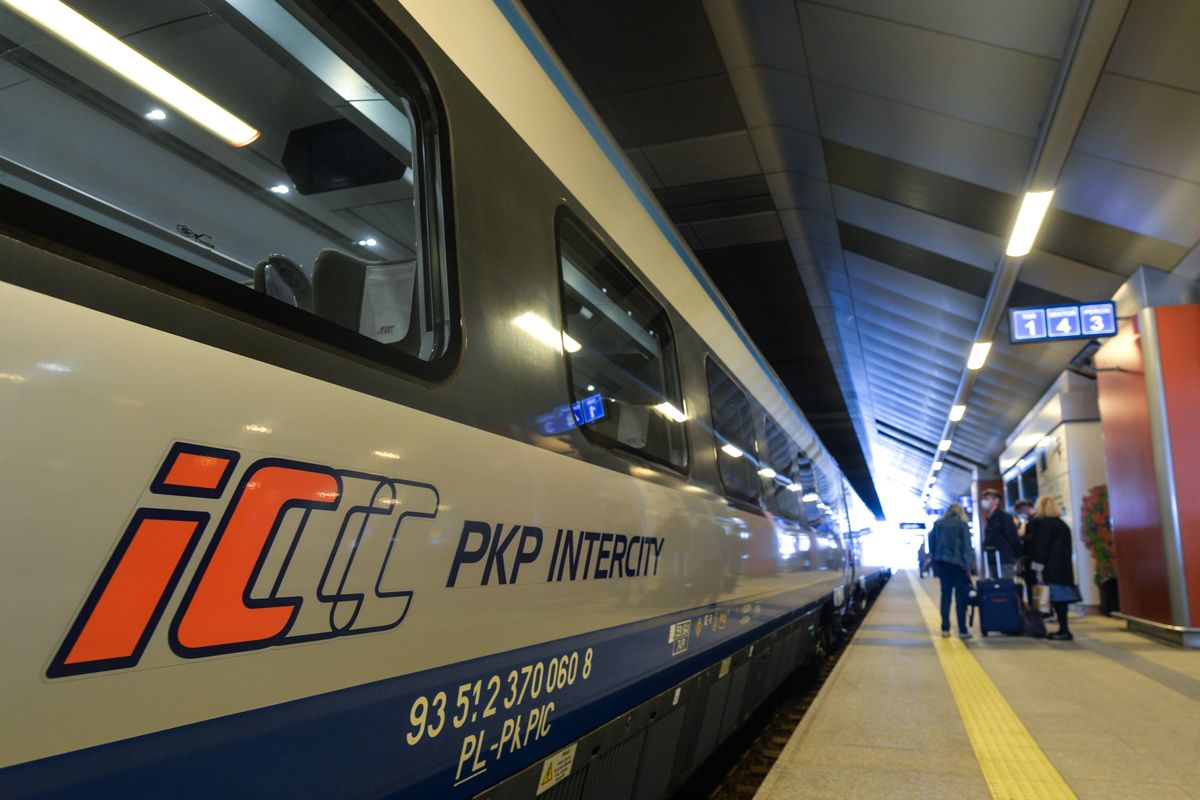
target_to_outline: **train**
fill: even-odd
[[[3,797],[667,797],[802,660],[818,652],[889,574],[860,564],[853,543],[866,507],[519,5],[510,0],[0,0],[0,375],[3,640],[0,793]]]

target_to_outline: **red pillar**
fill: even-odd
[[[1122,614],[1166,626],[1189,628],[1200,625],[1200,304],[1147,308],[1097,353],[1099,400],[1117,554]]]

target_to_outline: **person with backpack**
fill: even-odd
[[[1068,526],[1061,518],[1061,511],[1053,496],[1043,495],[1036,502],[1036,515],[1027,523],[1026,537],[1031,560],[1031,566],[1037,577],[1037,582],[1049,585],[1050,599],[1059,623],[1059,630],[1045,637],[1052,640],[1069,641],[1073,639],[1068,622],[1069,605],[1082,599],[1075,581],[1072,553],[1072,535]]]
[[[974,560],[970,529],[967,522],[967,515],[962,505],[954,502],[935,524],[930,535],[930,555],[934,568],[934,574],[939,578],[941,591],[940,602],[942,637],[950,637],[950,620],[949,615],[952,596],[955,604],[958,634],[964,640],[972,637],[967,625],[968,594],[971,588],[969,572]]]

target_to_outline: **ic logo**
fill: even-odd
[[[246,468],[227,502],[221,500],[241,458],[238,452],[178,442],[171,449],[59,649],[46,673],[51,678],[136,666],[188,567],[211,517],[221,518],[191,577],[168,630],[168,644],[178,656],[192,658],[389,629],[402,623],[414,593],[405,587],[396,545],[406,519],[435,519],[440,499],[434,485],[274,458],[259,459]],[[184,498],[185,509],[161,507],[169,497]]]

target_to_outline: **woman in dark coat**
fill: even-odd
[[[971,587],[969,572],[974,556],[966,512],[960,504],[954,503],[935,524],[930,536],[930,552],[935,574],[940,579],[941,589],[940,607],[942,637],[950,636],[949,614],[952,592],[956,605],[956,613],[959,636],[965,640],[971,636],[966,624],[968,600],[967,594]]]
[[[1061,512],[1054,498],[1047,495],[1039,498],[1036,505],[1036,516],[1028,522],[1026,533],[1027,548],[1038,582],[1049,585],[1051,602],[1059,622],[1059,630],[1046,637],[1053,640],[1073,640],[1068,623],[1068,611],[1070,603],[1079,601],[1080,597],[1075,581],[1072,553],[1072,535],[1068,526],[1061,518]]]

